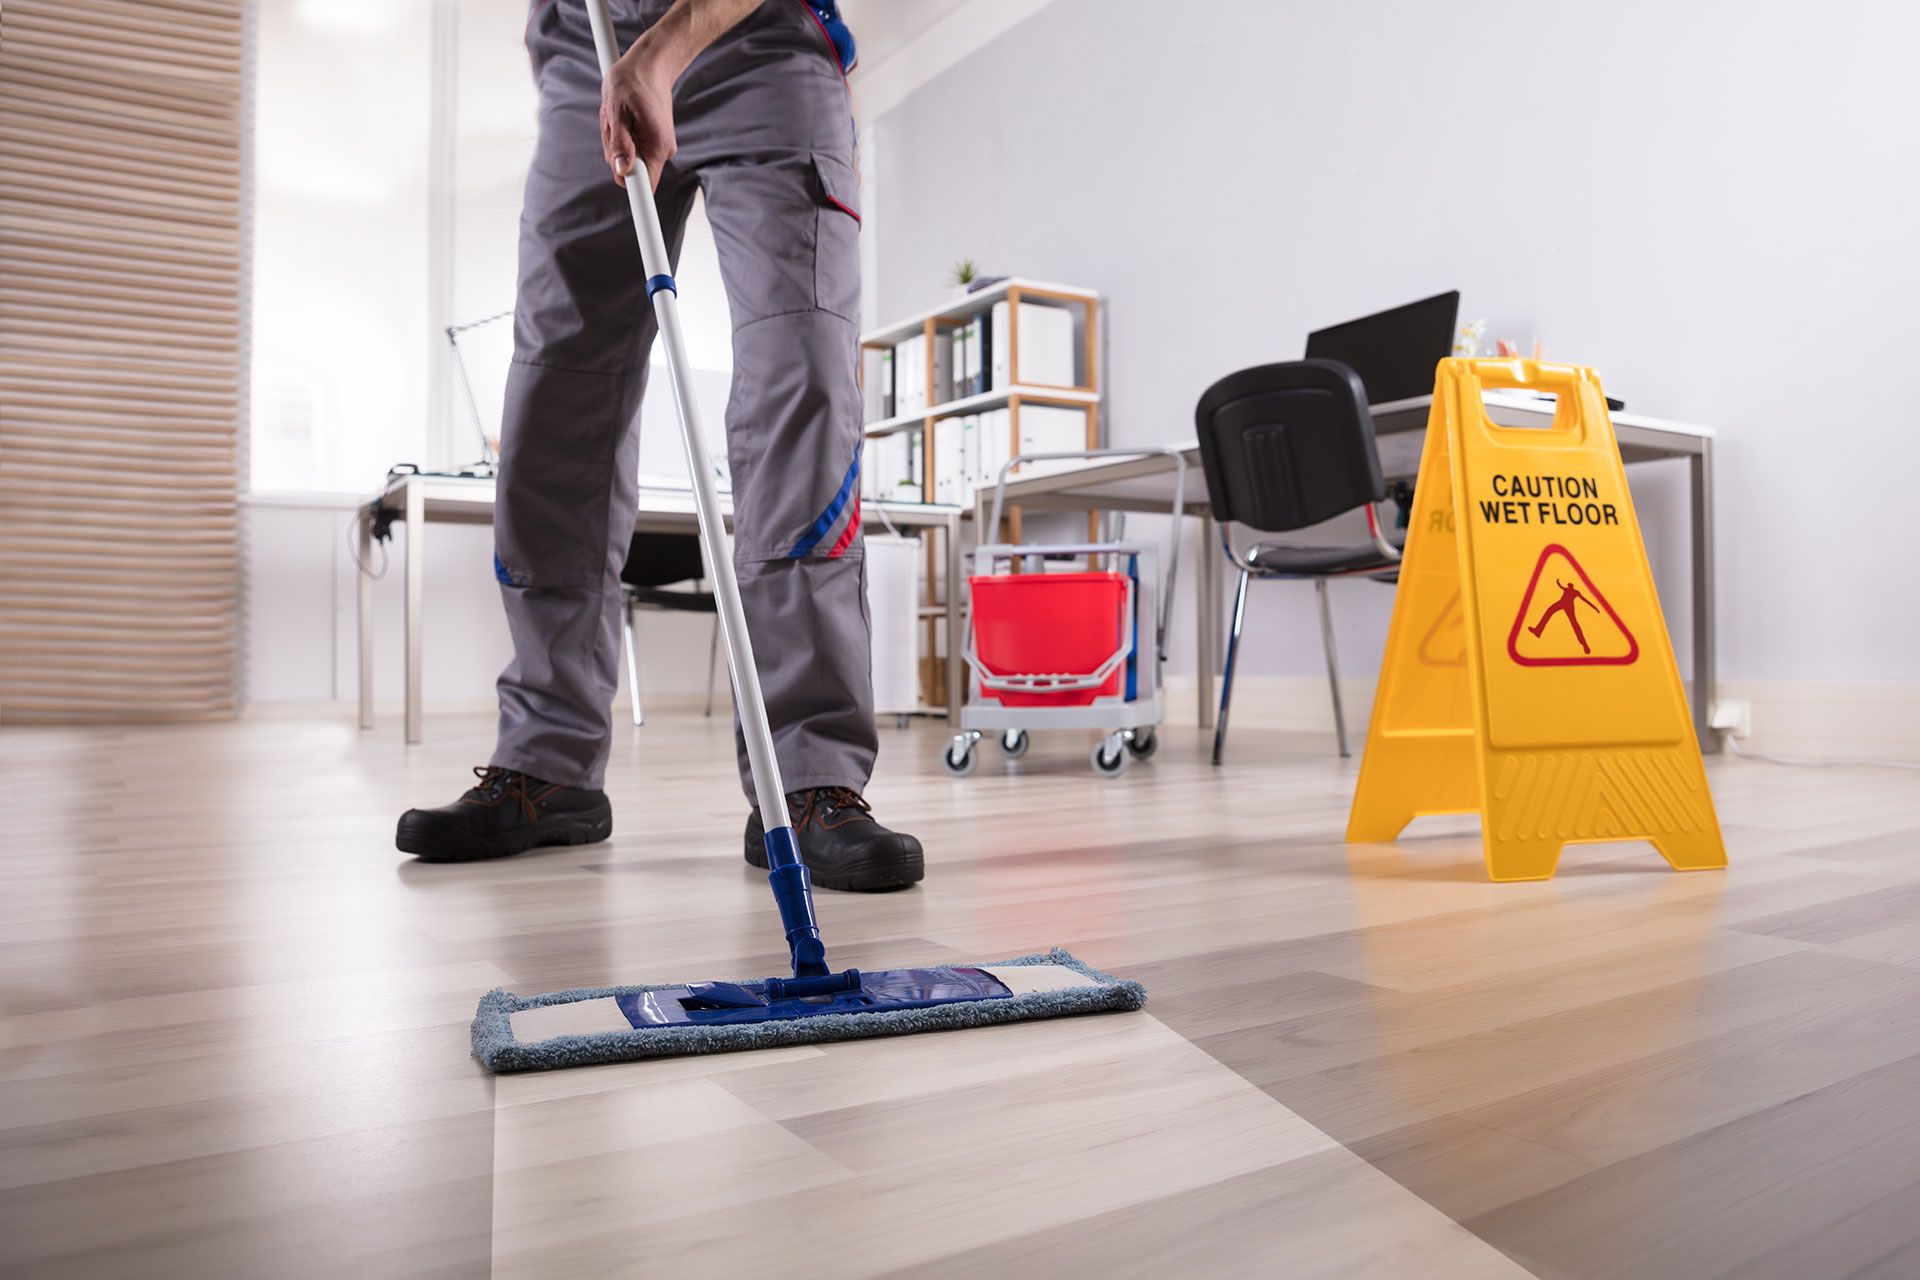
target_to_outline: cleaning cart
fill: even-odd
[[[1015,760],[1028,751],[1030,730],[1095,729],[1104,733],[1091,752],[1092,767],[1103,777],[1117,777],[1133,759],[1153,755],[1163,708],[1162,679],[1169,614],[1178,564],[1186,463],[1178,449],[1142,448],[1030,454],[1013,457],[998,473],[988,530],[999,530],[1007,478],[1016,466],[1040,462],[1159,455],[1172,459],[1177,475],[1163,579],[1155,545],[1124,539],[1070,544],[982,544],[974,552],[963,654],[969,673],[960,731],[946,747],[942,761],[951,774],[965,777],[978,766],[978,743],[987,733],[998,733],[1003,754]],[[1062,559],[1087,561],[1085,570],[1053,570]]]

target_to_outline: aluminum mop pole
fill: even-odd
[[[783,922],[796,978],[827,979],[829,972],[814,910],[809,877],[801,858],[786,800],[735,572],[704,437],[677,310],[677,292],[647,172],[641,163],[627,179],[626,187],[651,302],[666,351],[669,376],[691,477],[701,540],[712,582],[734,693],[763,824],[770,869],[769,879]],[[585,0],[603,79],[617,59],[616,36],[605,0]],[[858,985],[858,974],[849,971],[850,985]],[[827,990],[831,983],[809,989]]]

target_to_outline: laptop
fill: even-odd
[[[1370,404],[1379,405],[1432,393],[1437,362],[1451,355],[1457,327],[1460,292],[1449,292],[1313,332],[1307,339],[1305,357],[1336,360],[1349,366],[1360,376]]]

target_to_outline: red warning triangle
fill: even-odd
[[[1640,654],[1637,642],[1616,612],[1565,546],[1556,543],[1545,546],[1528,582],[1508,638],[1508,652],[1513,661],[1524,666],[1632,665]]]

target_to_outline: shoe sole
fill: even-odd
[[[843,892],[889,892],[908,888],[924,878],[924,856],[915,856],[910,859],[855,864],[837,873],[825,873],[809,867],[809,880],[814,886]],[[770,868],[763,849],[747,851],[745,857],[748,864],[763,870]]]
[[[610,807],[606,813],[573,815],[554,819],[496,838],[478,841],[459,849],[449,849],[445,843],[428,835],[402,827],[396,833],[396,848],[425,862],[452,863],[491,860],[514,855],[536,847],[585,845],[602,842],[610,838],[612,827]]]

